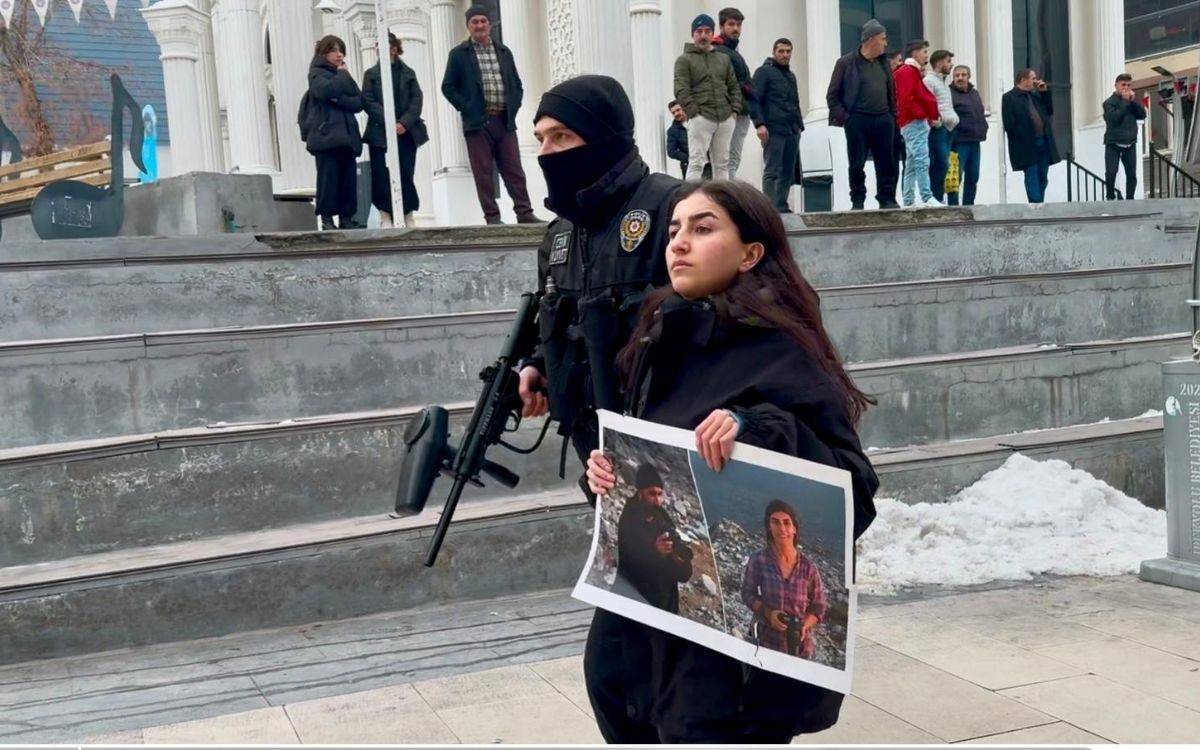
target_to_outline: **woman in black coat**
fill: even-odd
[[[315,156],[317,169],[316,214],[321,217],[324,229],[333,227],[333,217],[337,215],[340,229],[355,228],[354,217],[357,212],[357,172],[356,161],[362,150],[362,139],[355,114],[363,110],[363,98],[360,90],[344,63],[345,44],[338,36],[329,35],[318,41],[308,76],[308,91],[301,117],[301,127],[308,151]]]
[[[847,470],[853,479],[855,538],[862,534],[875,516],[873,498],[879,483],[854,428],[871,400],[852,383],[823,327],[817,294],[803,277],[793,259],[781,219],[768,198],[745,183],[716,181],[684,186],[674,207],[666,258],[672,285],[655,291],[642,306],[636,330],[617,361],[627,375],[628,412],[637,417],[695,432],[697,452],[718,472],[731,455],[735,440]],[[843,695],[750,666],[704,647],[602,610],[596,611],[585,654],[585,678],[595,708],[625,699],[626,716],[595,715],[608,741],[653,741],[722,743],[789,742],[795,734],[821,731],[837,722]],[[598,450],[588,460],[588,480],[592,491],[604,495],[616,482],[611,462]]]
[[[414,181],[415,164],[418,147],[430,139],[421,116],[423,105],[423,94],[414,70],[402,61],[403,48],[400,39],[389,32],[389,47],[401,190],[405,225],[412,226],[412,216],[419,208],[419,198]],[[370,154],[372,203],[383,215],[381,219],[384,226],[390,225],[393,212],[390,178],[386,161],[386,153],[388,145],[380,64],[376,63],[364,73],[362,89],[368,121],[364,137]]]

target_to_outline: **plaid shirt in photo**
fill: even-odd
[[[798,553],[798,558],[789,578],[784,578],[770,550],[764,548],[752,554],[748,560],[741,591],[742,601],[753,611],[755,601],[761,601],[765,607],[800,616],[811,614],[823,622],[828,608],[826,591],[818,569],[803,553]],[[755,617],[760,645],[775,650],[786,651],[786,633],[775,630],[765,622],[766,609],[762,609]],[[803,644],[802,656],[809,657],[814,649],[810,634]]]
[[[480,68],[482,76],[482,84],[486,106],[490,108],[501,108],[505,107],[504,98],[504,85],[497,53],[494,44],[489,43],[486,47],[473,42],[474,49]]]

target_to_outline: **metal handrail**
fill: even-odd
[[[1200,181],[1185,171],[1158,149],[1151,146],[1149,157],[1148,194],[1158,198],[1181,197],[1200,197]]]
[[[1091,171],[1075,160],[1071,154],[1067,154],[1065,161],[1067,165],[1067,202],[1082,201],[1097,201],[1105,199],[1105,181],[1101,176]],[[1122,199],[1122,193],[1114,188],[1114,192],[1117,199]]]

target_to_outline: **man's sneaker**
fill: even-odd
[[[546,223],[545,220],[532,213],[520,215],[517,220],[518,224],[529,224]]]
[[[944,204],[942,202],[931,196],[931,197],[925,200],[921,205],[924,207],[929,208],[944,207]]]
[[[893,200],[891,201],[885,201],[881,203],[879,207],[881,210],[898,209],[900,208],[899,204]]]
[[[864,210],[864,206],[863,202],[852,202],[851,209],[853,211],[859,211]]]

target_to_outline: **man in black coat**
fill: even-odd
[[[545,93],[535,116],[535,135],[541,144],[538,158],[548,186],[547,207],[556,213],[538,253],[538,286],[543,295],[539,310],[540,344],[536,357],[520,366],[520,392],[526,418],[547,412],[559,422],[559,434],[569,436],[582,463],[598,445],[597,408],[621,410],[623,402],[614,356],[630,335],[640,304],[649,289],[669,283],[665,260],[670,204],[680,180],[651,172],[636,150],[632,105],[618,82],[608,76],[584,75],[560,83]],[[658,731],[644,719],[649,703],[648,686],[624,686],[618,666],[597,658],[592,643],[624,644],[625,630],[638,624],[599,609],[594,616],[584,667],[589,693],[602,734],[611,742],[656,743]]]
[[[1002,124],[1007,138],[1010,162],[1014,170],[1023,172],[1028,203],[1043,203],[1048,180],[1049,167],[1061,160],[1056,144],[1052,126],[1053,104],[1047,83],[1038,77],[1036,71],[1030,68],[1021,70],[1016,76],[1015,87],[1003,95],[1001,103]]]
[[[637,596],[652,606],[673,614],[679,611],[679,584],[691,579],[693,551],[681,539],[672,520],[664,508],[664,482],[653,464],[645,463],[637,469],[635,481],[635,495],[627,501],[619,517],[617,536],[618,557],[617,578],[614,590]]]
[[[417,148],[430,139],[421,116],[423,95],[415,72],[400,59],[404,51],[398,38],[389,32],[389,47],[401,188],[405,226],[412,226],[412,214],[419,209],[419,199],[413,179]],[[393,212],[390,179],[385,157],[388,145],[380,65],[376,63],[364,73],[362,89],[368,121],[364,136],[370,154],[372,203],[380,212],[383,226],[391,226]]]
[[[686,117],[681,107],[675,99],[669,103],[668,108],[673,120],[667,131],[667,153],[668,157],[679,162],[681,166],[681,177],[686,177],[687,166],[689,157],[686,128],[684,124]]]
[[[897,171],[895,149],[896,129],[896,101],[894,80],[884,55],[887,48],[886,28],[876,20],[872,18],[862,27],[860,47],[836,61],[826,96],[829,113],[829,124],[845,130],[849,163],[850,196],[853,209],[863,209],[866,194],[864,166],[869,152],[873,159],[876,176],[876,198],[880,208],[898,208],[895,198]]]
[[[756,122],[758,136],[763,143],[765,163],[762,184],[763,192],[774,201],[776,208],[782,213],[789,213],[788,197],[795,180],[799,141],[804,125],[799,103],[798,86],[794,73],[789,69],[793,47],[789,39],[781,38],[775,41],[772,54],[754,74],[754,87],[759,97],[758,110],[759,118]]]
[[[1103,104],[1103,115],[1106,125],[1103,141],[1105,145],[1105,184],[1107,201],[1116,199],[1115,183],[1118,164],[1123,165],[1126,179],[1125,200],[1133,200],[1137,185],[1136,159],[1137,155],[1138,122],[1146,118],[1146,110],[1137,99],[1131,85],[1132,77],[1128,72],[1118,75],[1114,83],[1114,92]]]
[[[741,114],[736,115],[734,130],[730,144],[729,167],[729,179],[735,179],[741,162],[745,140],[752,123],[756,123],[759,118],[756,92],[748,65],[742,55],[738,50],[744,17],[741,11],[733,7],[727,7],[718,12],[719,35],[713,38],[714,51],[723,53],[729,57],[743,97],[744,108]]]
[[[491,24],[485,7],[473,4],[465,14],[470,38],[451,50],[442,83],[442,93],[461,115],[470,163],[479,200],[487,224],[501,224],[494,184],[497,167],[513,203],[518,223],[536,223],[542,221],[534,213],[530,202],[515,132],[515,119],[523,99],[523,89],[511,51],[505,46],[491,39]]]

